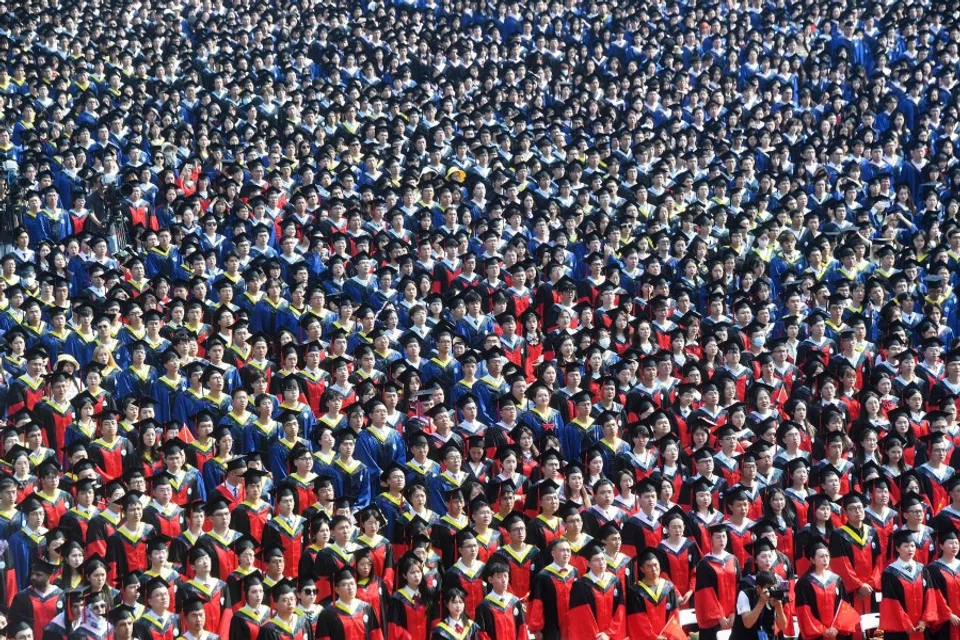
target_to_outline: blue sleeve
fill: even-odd
[[[23,590],[29,586],[29,573],[31,556],[30,551],[19,536],[14,536],[10,542],[10,548],[13,561],[17,585],[18,589]]]
[[[212,488],[216,487],[223,482],[223,475],[222,471],[212,460],[208,460],[203,466],[202,473],[203,484]]]
[[[280,445],[275,445],[271,448],[270,455],[270,470],[273,475],[273,479],[275,484],[280,482],[287,477],[288,473],[285,449]]]
[[[355,510],[363,509],[371,503],[371,488],[372,476],[371,469],[364,467],[360,475],[360,486],[357,498],[357,503],[351,507]]]
[[[207,492],[204,480],[199,471],[195,471],[197,480],[197,489],[200,496],[202,500],[206,501],[207,497]]]

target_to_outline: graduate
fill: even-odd
[[[142,521],[143,513],[142,492],[128,492],[120,502],[123,508],[124,520],[107,540],[106,555],[110,584],[118,585],[123,576],[135,571],[144,571],[149,567],[148,552],[148,540],[154,533],[154,527]]]
[[[113,534],[123,518],[123,507],[121,501],[126,492],[122,482],[114,481],[104,485],[101,493],[106,504],[105,508],[101,510],[91,519],[87,528],[86,543],[86,557],[95,556],[106,557],[107,541]]]
[[[843,508],[848,522],[833,531],[829,541],[831,561],[831,569],[840,576],[849,599],[857,612],[861,614],[869,613],[873,610],[874,592],[880,588],[880,575],[882,565],[880,561],[880,542],[874,530],[864,523],[866,501],[860,493],[852,492],[843,498]]]
[[[444,469],[439,475],[431,478],[427,486],[429,491],[428,498],[429,507],[440,516],[446,515],[448,508],[446,498],[451,490],[458,488],[467,480],[467,474],[462,469],[463,460],[462,443],[455,443],[451,442],[437,449],[436,456],[442,461]]]
[[[394,463],[405,464],[406,460],[406,447],[399,432],[387,425],[387,408],[382,400],[375,398],[367,402],[365,409],[370,421],[369,425],[357,436],[356,453],[356,458],[365,464],[370,474],[372,496],[380,492],[379,481],[381,473]]]
[[[441,584],[441,590],[456,589],[464,594],[465,611],[469,618],[474,619],[477,607],[486,594],[486,584],[483,577],[484,564],[478,557],[480,548],[475,532],[469,528],[457,534],[456,541],[459,557],[457,561],[444,572]]]
[[[170,474],[170,480],[173,491],[172,501],[181,507],[194,499],[198,498],[206,500],[206,493],[202,478],[198,470],[185,464],[186,460],[185,456],[188,446],[180,438],[174,438],[164,442],[162,447],[163,457],[163,470]]]
[[[389,591],[393,591],[395,567],[394,549],[390,541],[379,533],[385,521],[377,506],[372,505],[357,513],[356,517],[359,533],[355,540],[358,545],[369,550],[371,560],[374,566],[374,574],[383,580]]]
[[[183,618],[189,614],[185,606],[194,598],[200,599],[205,613],[205,622],[203,627],[206,631],[226,637],[228,633],[232,603],[226,583],[218,578],[212,573],[213,565],[213,556],[208,550],[198,544],[189,552],[188,561],[195,576],[181,585],[177,592],[177,610]]]
[[[270,607],[264,604],[265,592],[265,587],[260,573],[255,571],[248,575],[242,582],[242,595],[241,606],[234,611],[230,620],[228,640],[258,640],[262,628],[270,616]]]
[[[175,640],[181,632],[181,624],[180,617],[169,609],[172,603],[170,596],[170,585],[163,579],[158,576],[147,581],[143,591],[146,609],[134,625],[137,636],[145,640]]]
[[[736,595],[741,576],[741,567],[736,557],[726,551],[727,543],[727,524],[721,523],[709,527],[710,548],[697,565],[694,599],[697,622],[703,640],[714,640],[719,630],[732,628],[735,616]]]
[[[53,458],[47,458],[38,466],[37,471],[38,484],[34,495],[42,502],[46,515],[46,525],[51,528],[56,528],[59,524],[60,519],[69,511],[74,501],[70,494],[59,488],[61,473],[60,467]]]
[[[64,591],[51,583],[51,577],[56,567],[42,558],[35,558],[29,569],[29,583],[22,588],[13,599],[9,611],[8,617],[11,623],[24,622],[31,625],[34,633],[34,638],[41,638],[44,629],[60,611],[62,604],[61,597]]]
[[[556,515],[560,508],[559,484],[551,480],[546,480],[538,485],[534,490],[539,494],[540,513],[527,524],[527,540],[539,549],[546,550],[554,540],[559,539],[564,533],[563,521]]]
[[[612,639],[624,637],[626,626],[625,618],[626,614],[625,599],[621,582],[616,575],[607,570],[607,559],[603,549],[598,545],[592,543],[581,552],[588,561],[588,572],[573,584],[570,595],[569,624],[564,637],[574,640],[591,640],[604,637]]]
[[[570,591],[580,575],[576,568],[570,564],[572,553],[570,542],[564,538],[559,538],[550,543],[549,549],[553,562],[534,575],[528,609],[528,628],[533,634],[540,633],[544,640],[560,640],[567,629],[569,622],[568,612],[570,603]]]
[[[357,591],[357,597],[370,605],[374,610],[377,620],[377,624],[381,629],[386,634],[387,628],[388,599],[390,591],[382,579],[376,575],[373,560],[372,562],[370,548],[361,548],[354,552],[354,562],[356,569]]]
[[[294,511],[296,496],[295,490],[289,486],[281,486],[276,489],[275,496],[277,507],[276,514],[267,523],[263,530],[262,547],[278,547],[282,549],[287,573],[290,577],[297,578],[299,573],[300,559],[302,554],[304,534],[306,527],[306,519]]]
[[[117,411],[110,409],[105,409],[94,416],[100,423],[100,437],[91,442],[88,449],[88,453],[91,460],[101,472],[101,476],[105,482],[117,479],[133,469],[137,464],[137,453],[132,443],[118,432],[120,415]]]
[[[300,514],[308,507],[316,502],[317,497],[314,488],[315,481],[318,476],[313,470],[314,464],[313,455],[308,447],[298,442],[287,455],[287,462],[290,473],[276,486],[288,486],[295,490],[295,511]]]
[[[384,640],[384,636],[377,622],[376,616],[371,606],[356,597],[357,586],[354,569],[346,567],[337,571],[333,578],[336,596],[332,607],[324,607],[316,621],[316,640]],[[288,636],[261,636],[261,640],[286,640],[290,638],[297,640],[313,640],[313,635],[298,638],[292,634]]]
[[[249,535],[258,545],[262,543],[264,529],[272,517],[273,509],[270,504],[262,499],[263,482],[269,473],[256,469],[249,468],[243,473],[244,499],[231,512],[230,527],[242,534]]]
[[[652,481],[642,481],[636,490],[637,498],[640,504],[640,510],[625,520],[622,525],[623,547],[623,553],[635,558],[639,552],[644,549],[657,546],[662,540],[664,529],[660,521],[662,515],[657,509],[658,489]]]
[[[166,472],[160,472],[149,479],[152,489],[152,498],[144,509],[143,521],[151,525],[157,533],[173,540],[187,528],[185,509],[173,502],[172,475]]]
[[[661,573],[674,584],[677,594],[679,605],[685,607],[692,597],[695,589],[695,569],[701,558],[700,549],[694,540],[686,536],[686,518],[682,509],[677,506],[664,513],[660,520],[666,534],[657,546],[657,550],[661,553]]]
[[[318,602],[331,597],[335,591],[335,585],[334,578],[339,571],[353,565],[353,547],[350,538],[353,529],[350,519],[346,516],[338,514],[331,519],[329,525],[333,540],[317,553],[313,568],[313,575],[318,591]]]
[[[447,506],[446,513],[440,517],[439,521],[431,525],[431,539],[435,550],[440,554],[442,563],[446,567],[452,566],[457,558],[457,535],[469,527],[470,521],[465,514],[465,499],[463,490],[458,487],[446,492],[445,499]]]
[[[203,506],[207,516],[212,521],[212,527],[198,539],[195,546],[204,548],[210,554],[212,565],[212,574],[219,576],[228,576],[238,567],[238,559],[232,548],[233,543],[243,534],[229,528],[230,516],[229,506],[226,500],[217,493]]]
[[[829,548],[823,541],[814,540],[805,551],[812,568],[798,580],[795,589],[795,609],[800,637],[804,640],[812,640],[822,638],[830,631],[830,637],[848,637],[859,629],[860,617],[847,602],[845,588],[839,575],[830,570],[831,560]]]
[[[397,581],[398,587],[389,601],[387,633],[388,640],[427,640],[433,620],[436,616],[436,604],[428,595],[424,595],[424,563],[412,552],[401,557],[397,569]]]
[[[626,607],[626,625],[628,636],[632,638],[659,638],[663,630],[674,613],[678,612],[679,602],[679,595],[673,583],[661,576],[661,562],[662,554],[648,549],[640,554],[638,561],[640,580],[628,587]]]
[[[937,622],[937,604],[927,569],[916,561],[916,543],[911,532],[907,530],[897,530],[892,537],[893,546],[898,558],[885,568],[881,577],[880,628],[884,630],[884,637],[894,640],[924,640],[927,626]]]
[[[485,576],[490,586],[490,591],[477,608],[476,622],[481,629],[481,638],[492,640],[527,640],[529,636],[521,601],[509,591],[511,566],[494,556],[485,568]]]
[[[346,429],[337,435],[339,456],[332,465],[334,487],[337,496],[347,497],[355,509],[362,509],[371,503],[371,492],[370,473],[365,464],[353,457],[356,444],[356,436],[350,429]]]
[[[182,625],[185,630],[180,637],[186,640],[219,640],[224,636],[206,630],[208,623],[206,606],[207,602],[202,596],[192,595],[183,601],[180,611]]]
[[[466,613],[466,593],[454,587],[443,591],[443,601],[447,616],[434,627],[430,636],[431,640],[478,640],[481,632],[479,627]]]
[[[937,618],[932,625],[931,637],[937,640],[958,640],[960,636],[960,561],[957,556],[960,552],[960,542],[956,530],[948,529],[939,534],[940,558],[926,566],[930,580]]]
[[[498,549],[494,556],[507,564],[510,568],[510,591],[526,603],[529,595],[532,579],[540,570],[543,563],[540,549],[531,545],[526,544],[526,525],[521,515],[514,513],[507,517],[503,524],[510,540],[509,544]]]
[[[376,506],[385,519],[385,523],[380,532],[387,540],[392,540],[396,534],[397,522],[406,507],[405,499],[403,493],[406,486],[406,476],[403,465],[395,462],[390,464],[381,472],[379,480],[380,486],[372,504]]]

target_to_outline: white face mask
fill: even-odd
[[[610,339],[608,338],[602,338],[598,340],[598,345],[603,348],[605,349],[609,347],[610,343]]]

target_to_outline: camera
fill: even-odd
[[[779,601],[784,604],[789,603],[789,595],[786,589],[780,588],[772,588],[768,590],[768,594],[771,599]]]

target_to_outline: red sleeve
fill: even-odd
[[[604,633],[611,639],[626,637],[624,634],[625,626],[625,606],[621,603],[611,617],[610,626]]]
[[[228,637],[231,623],[233,616],[233,608],[225,608],[222,614],[219,628],[217,632],[220,638],[224,638]]]
[[[930,625],[935,624],[939,621],[939,609],[936,597],[938,590],[932,586],[930,578],[931,571],[923,569],[924,578],[924,584],[929,586],[924,587],[924,594],[923,613],[920,619]]]
[[[880,603],[880,625],[885,631],[892,632],[903,632],[908,633],[913,631],[914,627],[907,613],[903,608],[901,603],[894,598],[890,598],[884,597]]]
[[[865,583],[856,572],[849,558],[845,555],[838,556],[833,554],[831,548],[831,570],[839,575],[848,591],[854,591],[858,589]],[[872,574],[868,581],[874,587],[874,576]],[[877,566],[875,571],[879,571],[879,566]]]
[[[627,627],[627,637],[632,638],[656,638],[657,635],[652,628],[648,617],[645,613],[637,612],[628,616],[626,621]]]
[[[544,617],[543,604],[541,600],[537,599],[531,599],[528,606],[527,617],[528,626],[531,631],[536,632],[541,631],[545,626]]]
[[[935,568],[929,569],[930,583],[932,587],[928,592],[933,610],[933,617],[932,624],[939,625],[948,622],[953,613],[946,598],[947,591],[947,587],[939,571]]]
[[[706,563],[702,560],[697,576],[696,589],[694,595],[694,604],[698,626],[702,629],[707,629],[717,626],[721,618],[725,617],[723,607],[718,598],[716,574]]]
[[[526,623],[522,623],[518,629],[517,636],[517,640],[529,640],[530,634]]]
[[[596,623],[595,616],[587,603],[582,601],[574,607],[571,600],[571,606],[568,612],[568,619],[567,638],[570,640],[595,640],[600,631]]]
[[[796,593],[795,610],[800,634],[803,639],[821,638],[828,627],[818,616],[814,609],[816,605],[816,596],[812,587],[805,580],[801,580],[797,585],[795,592]]]
[[[11,565],[5,573],[5,587],[6,601],[4,604],[8,612],[13,600],[18,591],[16,580],[16,573]]]

